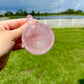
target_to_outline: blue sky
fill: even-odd
[[[36,12],[40,11],[41,12],[52,12],[56,13],[59,12],[64,11],[69,8],[71,8],[77,10],[79,9],[84,11],[84,0],[0,0],[0,13],[2,13],[2,14],[6,12],[7,11],[13,11],[14,12],[18,10],[18,9],[22,9],[28,11],[26,12],[31,12],[33,10],[37,11]]]

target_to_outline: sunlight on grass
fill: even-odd
[[[72,28],[58,29],[54,29],[53,27],[53,29],[55,36],[55,41],[54,45],[51,50],[47,53],[43,55],[38,55],[40,56],[33,55],[26,50],[25,49],[14,51],[10,54],[10,57],[6,67],[0,72],[0,83],[3,84],[84,84],[80,82],[80,80],[84,80],[84,29],[82,28]]]

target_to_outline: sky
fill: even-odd
[[[6,11],[10,11],[15,12],[20,9],[26,10],[28,13],[32,11],[33,10],[36,12],[40,11],[41,12],[57,13],[67,10],[69,8],[76,10],[83,10],[84,12],[84,0],[0,0],[0,14],[2,14],[6,12]]]

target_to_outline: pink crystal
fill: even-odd
[[[29,24],[28,26],[24,31],[22,35],[22,41],[26,49],[31,53],[36,55],[40,55],[45,53],[49,51],[53,45],[54,43],[54,36],[53,32],[50,27],[42,23],[37,22],[39,23],[35,23],[32,16],[30,15],[27,16]]]

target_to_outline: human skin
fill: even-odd
[[[28,23],[27,19],[16,19],[12,20],[0,21],[0,70],[2,70],[5,66],[6,65],[11,51],[16,50],[18,50],[24,48],[24,45],[22,44],[21,37],[24,30],[28,25]],[[37,22],[36,19],[35,22]]]

